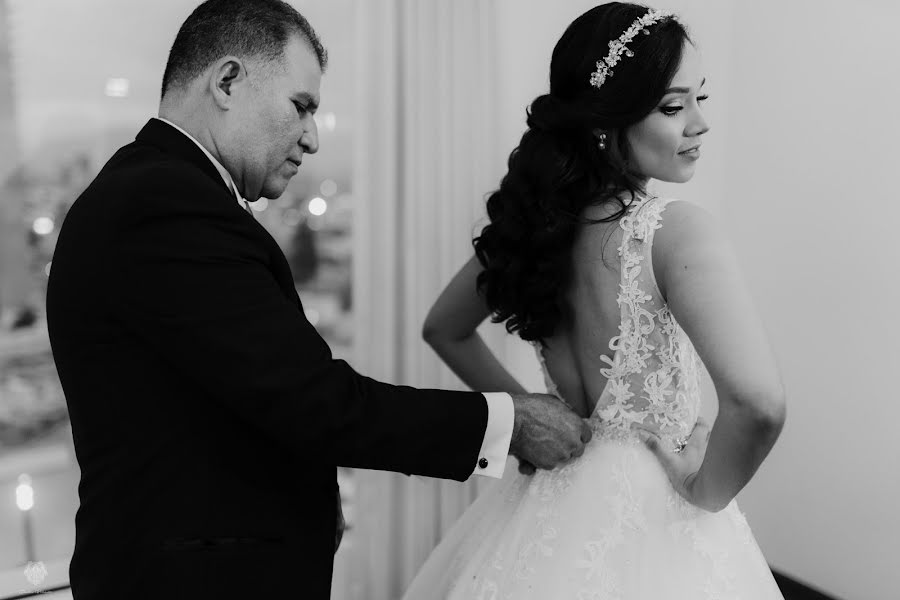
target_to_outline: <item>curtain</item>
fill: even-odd
[[[356,320],[354,366],[363,373],[384,381],[426,387],[465,389],[420,338],[424,317],[444,285],[472,254],[471,238],[484,214],[484,195],[497,187],[506,161],[497,153],[494,30],[493,3],[478,0],[361,0],[356,5],[358,106],[354,134],[354,316]],[[380,600],[398,598],[438,540],[477,495],[479,481],[457,483],[381,472],[355,471],[354,527],[351,546],[338,555],[335,597]],[[502,359],[504,347],[502,327],[485,326],[484,336]]]
[[[21,160],[18,137],[13,81],[13,67],[10,10],[5,0],[0,0],[0,326],[7,325],[12,311],[21,308],[29,298],[29,279],[26,267],[26,237],[24,213],[24,191],[11,179],[21,167]]]

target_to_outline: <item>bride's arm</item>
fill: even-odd
[[[690,338],[711,376],[719,399],[719,409],[700,468],[696,473],[677,473],[677,460],[664,461],[675,486],[692,502],[705,509],[714,511],[723,509],[750,480],[775,443],[785,421],[785,395],[775,359],[731,248],[718,226],[706,211],[689,203],[673,202],[665,209],[663,226],[656,234],[653,250],[654,271],[660,288],[674,317]]]
[[[526,393],[526,391],[495,357],[475,329],[489,316],[490,311],[476,289],[476,279],[482,268],[477,259],[473,256],[454,277],[430,309],[423,326],[423,337],[458,377],[473,390],[488,392]]]

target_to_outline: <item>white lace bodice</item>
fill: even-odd
[[[662,215],[669,200],[650,197],[636,200],[618,222],[623,232],[618,252],[620,260],[620,281],[617,299],[621,317],[618,335],[611,340],[609,346],[613,356],[603,355],[597,358],[608,366],[600,371],[608,380],[590,419],[595,434],[611,437],[627,437],[634,426],[650,429],[669,442],[689,435],[698,417],[700,408],[700,361],[688,337],[675,320],[658,287],[652,267],[652,244],[655,231],[662,226]],[[540,344],[536,345],[548,392],[559,395],[546,366]]]

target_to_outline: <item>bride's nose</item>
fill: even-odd
[[[706,121],[701,111],[694,111],[693,117],[685,129],[685,135],[689,137],[694,137],[702,135],[706,133],[710,130],[710,127]]]

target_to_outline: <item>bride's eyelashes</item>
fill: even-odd
[[[683,106],[664,106],[659,109],[664,115],[669,116],[674,116],[683,109]]]
[[[684,107],[680,105],[667,105],[659,108],[660,112],[667,116],[673,116],[680,112]],[[709,95],[705,94],[697,97],[697,103],[703,102],[709,99]]]

